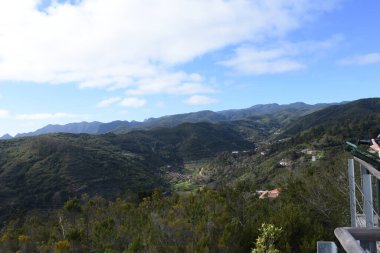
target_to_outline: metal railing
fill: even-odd
[[[380,228],[378,227],[380,196],[380,165],[379,161],[354,148],[351,151],[353,158],[348,160],[348,171],[350,200],[351,222],[351,227],[344,227],[336,228],[334,232],[335,235],[346,252],[351,253],[377,253],[377,241],[380,241]],[[378,206],[375,210],[373,202],[373,188],[372,178],[376,177]],[[360,185],[356,183],[355,176],[355,162],[359,164],[360,172]],[[358,207],[362,213],[358,214],[357,206]]]
[[[374,253],[378,252],[377,247],[377,242],[380,242],[380,230],[379,226],[380,212],[380,159],[363,148],[347,141],[347,150],[353,155],[353,159],[348,159],[348,168],[349,190],[350,201],[351,227],[340,227],[335,229],[334,233],[344,250],[348,253]],[[336,253],[337,250],[334,242],[325,242],[333,244],[332,248],[324,242],[318,242],[317,253]],[[360,176],[360,184],[357,183],[355,177],[355,163],[359,164]],[[376,193],[377,199],[377,208],[374,207],[373,195],[373,190],[376,183],[377,189]],[[374,185],[372,181],[373,176],[376,181]]]

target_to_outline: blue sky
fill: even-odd
[[[40,0],[0,0],[0,135],[33,131],[48,124],[61,124],[84,121],[143,120],[150,117],[204,110],[219,110],[243,108],[258,104],[274,103],[285,104],[302,101],[310,104],[346,101],[379,96],[380,74],[380,0],[327,0],[323,1],[291,0],[178,0],[174,1],[160,0],[72,0],[68,1]]]

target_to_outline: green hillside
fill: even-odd
[[[157,174],[157,165],[163,162],[154,153],[145,153],[143,157],[138,153],[133,153],[110,142],[107,138],[82,135],[55,134],[0,142],[0,179],[2,200],[1,207],[2,214],[11,210],[23,210],[27,208],[47,208],[53,205],[62,206],[63,202],[70,196],[78,195],[85,192],[91,194],[100,194],[107,197],[114,197],[119,195],[127,189],[138,191],[150,190],[163,184]]]
[[[370,98],[368,99],[363,99],[341,105],[335,105],[305,116],[299,119],[284,130],[282,137],[286,137],[293,136],[306,131],[320,132],[319,136],[323,135],[326,131],[330,131],[326,134],[334,138],[349,138],[355,136],[375,136],[380,130],[379,118],[380,108],[380,98]]]
[[[0,248],[6,252],[130,252],[251,252],[260,233],[259,228],[269,223],[282,230],[273,242],[281,252],[315,252],[317,240],[334,240],[333,228],[348,225],[349,219],[346,168],[350,154],[344,151],[344,142],[348,139],[364,136],[373,136],[380,131],[380,98],[359,100],[349,103],[331,106],[295,119],[287,113],[253,116],[233,122],[182,124],[173,128],[158,128],[147,131],[135,131],[124,134],[91,135],[57,134],[0,141],[0,179],[1,213],[4,224],[0,237]],[[258,198],[256,190],[268,190],[280,188],[280,197],[272,200]],[[311,160],[312,155],[316,156],[316,161]]]
[[[2,216],[12,210],[23,210],[27,208],[42,208],[61,205],[71,196],[79,196],[83,193],[87,193],[92,196],[97,194],[109,198],[114,198],[122,195],[128,190],[134,192],[150,192],[155,188],[170,189],[169,185],[162,179],[160,168],[169,165],[181,169],[187,160],[196,160],[211,157],[219,152],[254,148],[254,144],[246,140],[230,126],[200,123],[198,124],[184,124],[172,129],[158,129],[150,131],[137,131],[126,134],[117,135],[113,134],[99,135],[50,134],[41,136],[0,141],[0,190],[1,200],[0,209]]]

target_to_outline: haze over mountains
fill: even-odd
[[[298,102],[284,105],[280,105],[275,103],[267,104],[255,105],[249,108],[243,109],[234,109],[215,112],[206,110],[197,112],[173,115],[165,116],[157,118],[149,118],[142,122],[134,121],[122,121],[120,120],[107,123],[97,122],[87,122],[71,123],[63,125],[48,125],[35,131],[26,133],[18,133],[15,137],[35,136],[50,133],[72,133],[77,134],[81,133],[94,134],[102,134],[111,132],[124,133],[136,129],[151,129],[157,127],[174,127],[182,123],[186,123],[208,122],[213,123],[237,120],[249,117],[256,116],[270,115],[283,118],[289,121],[297,117],[305,115],[317,110],[324,108],[335,103],[323,103],[312,105],[306,104],[302,102]],[[9,134],[5,134],[0,139],[8,139],[13,138]]]

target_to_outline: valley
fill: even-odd
[[[349,154],[343,150],[345,140],[361,136],[373,136],[380,131],[380,99],[374,98],[317,107],[283,107],[270,106],[256,114],[249,110],[223,112],[223,120],[176,121],[168,116],[160,120],[160,126],[149,129],[127,129],[115,126],[114,131],[101,134],[77,133],[52,133],[14,138],[0,141],[0,216],[2,223],[0,246],[4,252],[26,248],[31,252],[103,252],[249,252],[254,246],[262,224],[270,223],[283,230],[277,241],[280,252],[314,252],[316,240],[334,240],[333,229],[348,223],[348,197],[346,189],[346,164]],[[277,199],[259,199],[258,190],[281,189]]]

